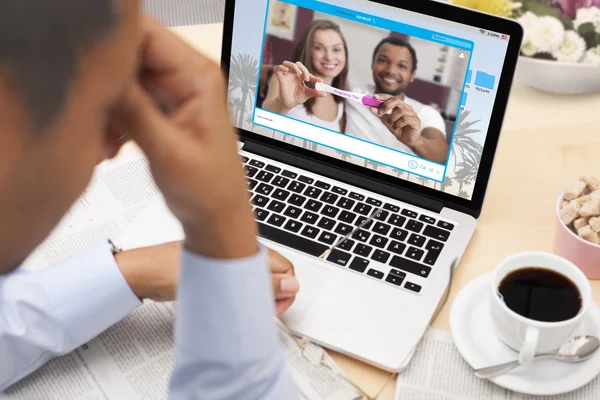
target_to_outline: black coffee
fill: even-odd
[[[513,271],[501,281],[498,290],[508,308],[522,316],[534,320],[546,322],[556,322],[571,319],[578,314],[582,306],[581,294],[575,284],[568,278],[551,270],[535,267],[529,267]]]

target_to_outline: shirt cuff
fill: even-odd
[[[78,343],[82,344],[92,339],[114,324],[143,303],[135,295],[124,278],[106,241],[102,241],[58,264],[39,271],[39,281],[54,311],[56,319],[74,339]]]

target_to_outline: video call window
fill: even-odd
[[[440,182],[444,178],[457,118],[465,99],[463,92],[473,46],[472,42],[417,27],[359,13],[336,6],[311,0],[271,0],[268,5],[258,83],[258,92],[253,120],[255,124],[355,155]]]

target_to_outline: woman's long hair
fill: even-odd
[[[291,61],[295,62],[299,61],[304,64],[311,74],[315,74],[311,55],[311,51],[315,33],[319,30],[332,30],[338,33],[342,39],[345,53],[346,63],[342,72],[332,81],[332,86],[339,89],[347,90],[348,73],[349,67],[349,59],[347,42],[338,24],[329,20],[314,20],[307,28],[301,37],[294,50]],[[310,98],[304,105],[308,112],[312,115],[312,107],[315,102],[315,98]],[[344,99],[338,96],[333,96],[336,103],[341,103]]]

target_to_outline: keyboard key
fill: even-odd
[[[271,165],[267,165],[265,168],[266,170],[274,173],[277,174],[281,172],[281,168]]]
[[[421,286],[418,285],[407,281],[404,286],[407,289],[415,292],[418,293],[421,291]]]
[[[365,197],[364,195],[354,192],[350,192],[349,197],[350,197],[356,200],[360,201],[364,201]]]
[[[334,231],[339,234],[343,236],[344,236],[352,232],[353,228],[352,226],[341,222],[340,221]]]
[[[249,166],[247,166],[246,169],[246,176],[249,177],[253,177],[257,174],[258,170],[257,168]]]
[[[322,201],[329,204],[334,204],[336,200],[337,200],[339,196],[333,193],[329,192],[324,192],[320,199]]]
[[[388,221],[389,223],[399,227],[402,227],[404,224],[406,220],[406,218],[397,214],[392,214],[389,219]]]
[[[420,249],[411,246],[407,251],[405,255],[407,257],[414,260],[419,261],[423,256],[424,255],[424,251]]]
[[[259,223],[259,233],[264,238],[300,251],[307,254],[317,257],[323,254],[329,247],[289,232],[261,223]]]
[[[387,244],[389,240],[388,239],[384,237],[379,235],[374,235],[376,236],[373,236],[369,243],[372,245],[373,245],[380,248],[384,248],[386,244]]]
[[[249,164],[258,168],[263,168],[265,165],[265,163],[257,160],[251,160],[249,163]]]
[[[300,219],[302,221],[311,224],[316,224],[317,221],[319,217],[319,215],[308,211],[306,211],[302,216]]]
[[[305,189],[306,185],[303,183],[296,181],[292,181],[288,187],[288,189],[296,193],[300,193]]]
[[[351,269],[360,272],[364,272],[369,264],[369,260],[359,257],[354,257],[349,267]]]
[[[289,198],[288,203],[289,203],[296,206],[302,206],[306,200],[306,198],[300,195],[296,194],[291,194],[293,195]]]
[[[246,182],[248,190],[252,190],[258,183],[258,182],[252,179],[248,178],[247,177]]]
[[[391,242],[387,248],[387,250],[388,250],[397,254],[402,254],[406,247],[407,246],[403,243],[402,243],[395,241],[391,241]]]
[[[280,227],[285,222],[286,218],[282,216],[276,214],[272,214],[270,218],[266,221],[269,223],[276,226]]]
[[[356,242],[350,239],[346,239],[340,243],[337,247],[344,250],[350,251]]]
[[[366,202],[371,205],[373,205],[377,207],[381,207],[383,203],[382,201],[369,197]]]
[[[384,277],[384,273],[381,272],[373,269],[369,269],[367,272],[367,275],[374,277],[378,279],[382,279]]]
[[[286,170],[284,170],[280,173],[284,176],[289,178],[294,179],[297,177],[297,174],[293,172]]]
[[[371,258],[375,261],[385,264],[388,260],[390,256],[390,254],[384,251],[380,250],[375,250]]]
[[[370,215],[372,208],[373,207],[364,203],[359,203],[355,206],[354,211],[365,216]]]
[[[290,181],[291,180],[282,176],[276,176],[272,182],[271,183],[276,186],[281,188],[285,188],[288,184]]]
[[[443,243],[430,239],[426,246],[425,245],[425,249],[435,251],[440,253],[444,246]]]
[[[346,266],[350,260],[351,256],[351,254],[341,251],[337,249],[333,249],[327,258],[327,260],[331,262],[342,266]]]
[[[360,229],[354,233],[352,237],[355,239],[357,239],[363,242],[366,242],[369,238],[371,235],[371,233],[363,229]]]
[[[257,194],[252,199],[252,204],[253,204],[258,207],[266,207],[270,199],[267,197]]]
[[[442,228],[449,230],[453,230],[454,226],[453,224],[443,221],[439,221],[437,225]]]
[[[438,252],[430,250],[431,251],[428,251],[423,261],[426,264],[431,265],[435,265],[435,263],[437,260],[440,254],[440,252]]]
[[[401,286],[402,282],[403,282],[403,278],[400,278],[390,273],[386,278],[385,281],[393,284],[397,286]]]
[[[262,183],[257,187],[256,192],[264,195],[267,196],[273,191],[274,187],[266,184],[264,183]]]
[[[318,239],[321,242],[329,244],[329,245],[334,244],[337,238],[337,235],[334,234],[329,232],[322,232]]]
[[[333,192],[344,196],[349,192],[347,190],[340,187],[334,186],[332,189]]]
[[[310,186],[312,187],[308,187],[304,193],[304,195],[305,195],[314,199],[317,199],[320,195],[322,192],[322,190],[318,188],[314,187]]]
[[[303,224],[297,221],[293,220],[287,220],[289,221],[285,224],[284,229],[295,233],[299,232]]]
[[[422,265],[411,260],[397,256],[394,256],[390,262],[391,266],[400,270],[426,278],[428,277],[431,271],[430,267]]]
[[[285,209],[286,205],[285,203],[276,200],[272,200],[270,204],[268,205],[267,209],[275,212],[280,213]]]
[[[296,219],[299,218],[302,212],[302,209],[298,208],[299,207],[291,206],[292,205],[288,206],[284,213],[284,215],[289,217],[296,218]]]
[[[359,243],[354,249],[354,253],[360,256],[367,257],[368,257],[372,250],[372,247],[367,245],[361,244]]]
[[[449,237],[451,232],[441,229],[428,225],[423,232],[424,235],[430,237],[434,239],[444,241],[445,243]]]
[[[418,213],[415,212],[410,210],[405,209],[403,210],[402,210],[401,214],[407,216],[411,218],[415,218],[416,219],[418,217]]]
[[[272,197],[278,200],[284,201],[289,197],[290,193],[290,192],[287,191],[282,189],[276,189],[273,194]]]
[[[322,181],[317,180],[314,185],[318,187],[323,189],[328,190],[331,188],[331,185]]]
[[[391,211],[396,213],[400,211],[400,207],[387,203],[386,203],[383,208],[386,210]]]
[[[424,225],[422,222],[419,222],[415,220],[409,219],[406,224],[405,228],[411,231],[419,233],[422,229]]]
[[[307,225],[302,231],[301,234],[302,235],[313,239],[316,238],[320,231],[320,229],[310,226]]]
[[[390,274],[399,278],[403,279],[406,277],[406,273],[396,269],[391,269],[390,272]]]
[[[317,225],[318,226],[324,229],[331,230],[333,229],[336,223],[336,221],[332,219],[326,217],[322,217]]]
[[[389,212],[384,210],[380,210],[375,214],[374,218],[377,220],[384,221],[388,218],[389,214]]]
[[[368,219],[367,217],[359,217],[356,222],[355,224],[356,226],[360,226],[365,229],[371,229],[369,228],[373,225],[373,221]]]
[[[435,224],[436,220],[435,218],[425,215],[421,215],[419,218],[419,220],[430,224]]]
[[[347,210],[350,210],[355,203],[355,201],[348,198],[343,197],[337,202],[337,206],[341,207]]]
[[[247,163],[249,160],[249,158],[244,156],[240,156],[242,163]]]
[[[260,208],[256,208],[255,212],[256,218],[259,221],[263,221],[267,218],[270,213],[270,212]]]
[[[309,210],[314,212],[318,212],[321,208],[323,205],[324,204],[315,200],[308,200],[304,207],[305,208]]]
[[[407,243],[418,247],[422,247],[427,239],[426,237],[416,234],[411,234],[410,238],[407,241]]]
[[[387,235],[391,228],[389,225],[379,222],[377,222],[373,228],[373,232],[383,235]]]
[[[338,220],[351,224],[353,224],[354,220],[355,220],[357,215],[349,211],[342,211],[338,217]]]
[[[313,183],[314,181],[314,179],[306,176],[300,175],[298,178],[299,181],[309,184],[309,185]]]
[[[390,235],[391,238],[401,241],[404,241],[408,235],[408,232],[402,229],[396,228],[395,227]]]

